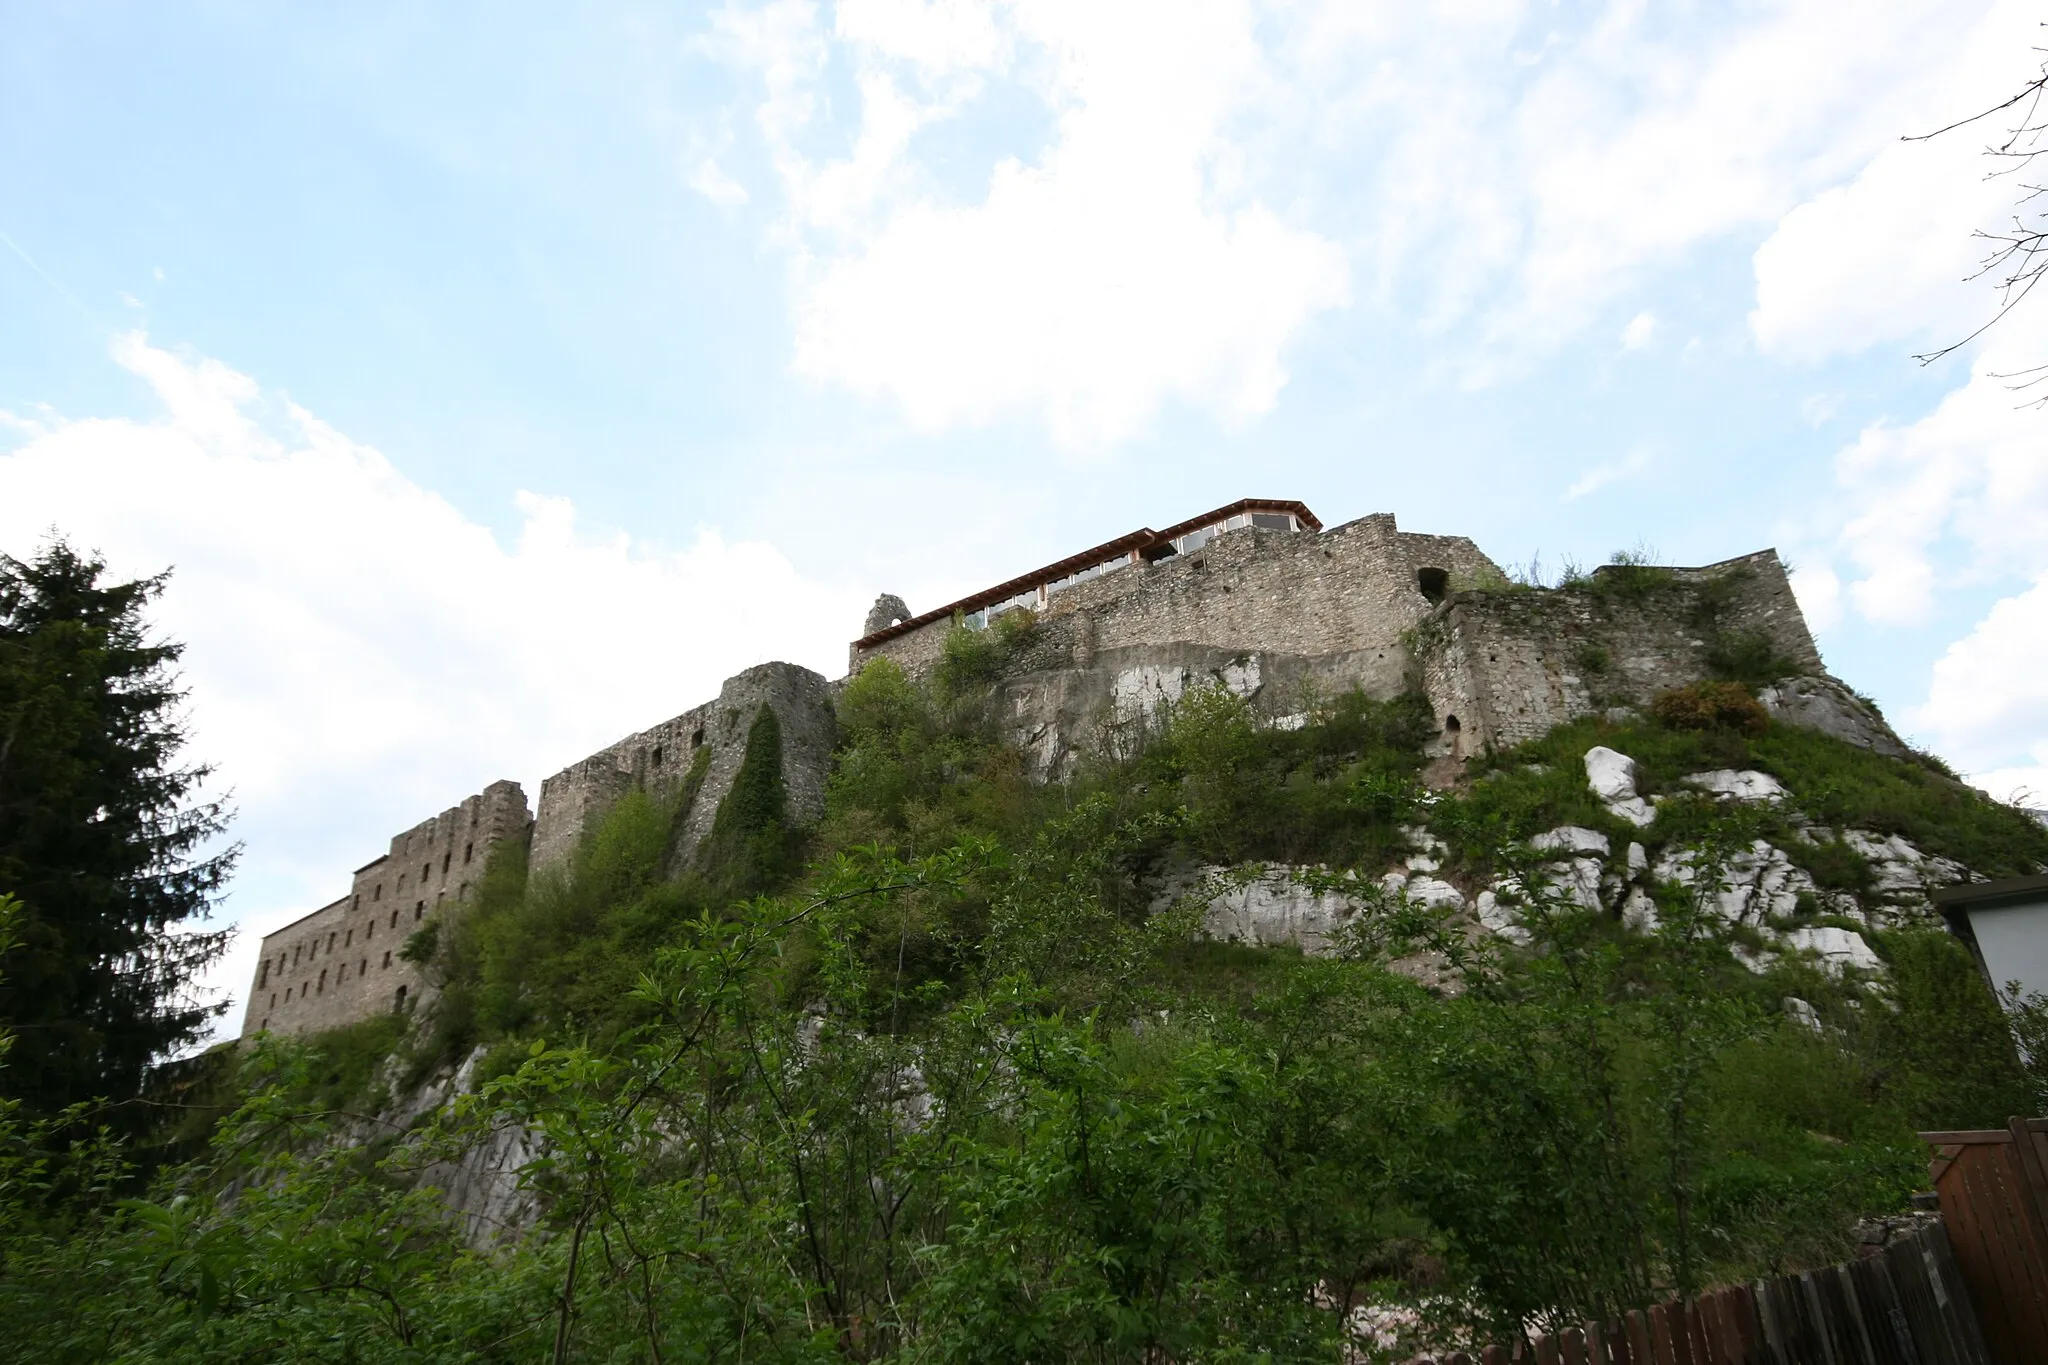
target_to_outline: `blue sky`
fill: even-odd
[[[1984,340],[1926,369],[1911,354],[1970,332],[1995,303],[1969,273],[1973,231],[2008,210],[2011,185],[1984,182],[1983,135],[1899,142],[2002,97],[2036,70],[2037,20],[2016,4],[1444,4],[851,0],[703,6],[0,4],[0,549],[23,554],[53,525],[135,572],[177,565],[164,624],[187,642],[195,743],[235,794],[248,856],[226,914],[259,932],[325,900],[393,833],[502,775],[527,785],[613,738],[697,703],[735,668],[782,656],[836,673],[867,603],[890,590],[920,609],[1101,539],[1245,495],[1305,498],[1328,523],[1390,510],[1410,529],[1470,534],[1499,562],[1594,562],[1639,543],[1678,563],[1781,548],[1834,671],[1881,701],[1899,726],[1996,790],[2048,789],[2048,427],[1993,376],[2048,357],[2048,315],[2016,314]]]

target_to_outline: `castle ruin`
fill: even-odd
[[[916,678],[931,673],[954,629],[986,629],[1013,611],[1034,613],[998,685],[999,720],[1045,778],[1061,777],[1106,729],[1142,721],[1192,687],[1217,684],[1253,700],[1274,724],[1297,724],[1301,698],[1356,688],[1383,699],[1414,688],[1427,696],[1439,728],[1437,778],[1450,781],[1464,756],[1538,736],[1558,724],[1610,707],[1646,704],[1657,692],[1715,675],[1717,652],[1740,640],[1808,681],[1784,693],[1783,720],[1817,726],[1878,748],[1898,745],[1880,717],[1827,675],[1777,554],[1769,549],[1700,568],[1606,567],[1576,591],[1542,591],[1514,584],[1469,538],[1402,532],[1391,514],[1373,514],[1327,529],[1302,502],[1248,498],[1157,531],[1145,527],[919,615],[885,593],[850,646],[848,676],[885,657]],[[635,787],[685,800],[674,856],[679,870],[695,854],[738,770],[752,719],[770,707],[783,728],[783,778],[796,819],[820,818],[835,737],[835,683],[799,665],[771,662],[729,678],[716,699],[618,742],[545,779],[531,820],[522,788],[507,780],[393,839],[388,853],[357,872],[349,894],[266,937],[242,1030],[298,1033],[337,1027],[418,1001],[426,982],[397,952],[411,931],[465,903],[490,849],[504,839],[529,839],[533,870],[561,869],[604,810]],[[1629,593],[1629,574],[1655,576],[1656,593]]]

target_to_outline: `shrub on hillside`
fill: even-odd
[[[1660,722],[1675,729],[1696,730],[1726,729],[1753,736],[1763,734],[1769,725],[1769,713],[1744,685],[1733,682],[1699,682],[1661,693],[1652,704],[1652,712]]]

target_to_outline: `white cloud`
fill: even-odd
[[[1824,563],[1810,566],[1802,564],[1789,575],[1791,587],[1811,630],[1818,633],[1832,629],[1841,619],[1841,585],[1835,572]]]
[[[1814,360],[1908,337],[1926,337],[1942,345],[1967,335],[1988,316],[1993,300],[1986,287],[1960,288],[1983,254],[1972,230],[2004,220],[2020,188],[2009,178],[1988,178],[1992,166],[1981,153],[1987,139],[2002,136],[2003,123],[1995,118],[1927,141],[1885,140],[1847,183],[1835,184],[1790,211],[1754,255],[1757,299],[1750,321],[1760,348],[1785,360]],[[1907,95],[1890,98],[1897,133],[1930,131],[1997,102],[2037,73],[2038,11],[2009,1],[1995,6],[1978,21],[1957,24],[1962,40],[1953,60],[1931,64]]]
[[[1646,310],[1635,315],[1623,330],[1619,341],[1626,352],[1644,349],[1651,343],[1658,328],[1658,320],[1652,312]]]
[[[765,74],[758,119],[783,183],[795,271],[795,362],[803,375],[896,403],[918,428],[938,431],[1020,413],[1042,417],[1063,444],[1096,446],[1131,434],[1167,401],[1186,402],[1233,421],[1270,409],[1286,381],[1283,350],[1311,317],[1347,301],[1349,269],[1337,245],[1288,221],[1238,182],[1242,154],[1227,125],[1258,97],[1266,78],[1250,5],[1221,0],[1196,4],[1107,6],[1046,2],[991,6],[874,0],[840,6],[831,36],[853,69],[861,114],[850,152],[836,160],[807,157],[799,146],[823,106],[806,84],[784,81],[823,40],[822,18],[808,35],[780,29],[774,42],[729,45]],[[1051,142],[1031,156],[1000,155],[966,196],[949,198],[911,148],[920,131],[954,116],[988,76],[1008,72],[1016,44],[1033,49],[1032,90],[1055,120]],[[716,22],[720,33],[758,32],[767,12],[726,10]]]
[[[1933,413],[1907,426],[1872,425],[1836,458],[1836,475],[1841,491],[1839,548],[1858,571],[1848,593],[1858,612],[1873,621],[1908,625],[1928,618],[1942,582],[1980,582],[2048,575],[2048,461],[2041,454],[2048,418],[2023,403],[2000,375],[2048,356],[2048,316],[2014,315],[1997,337],[1998,344],[1979,353],[1968,382],[1946,396]]]
[[[2048,764],[2013,767],[1968,774],[1965,780],[2000,801],[2020,805],[2034,811],[2048,810]]]
[[[1703,243],[1767,229],[1940,109],[1957,52],[1983,52],[2019,11],[1983,0],[1907,0],[1848,17],[1830,0],[1781,0],[1738,10],[1664,10],[1621,2],[1571,16],[1529,0],[1404,7],[1321,0],[1210,0],[1106,5],[1057,0],[845,0],[831,9],[791,0],[750,8],[732,0],[714,17],[705,47],[760,77],[753,113],[784,198],[770,233],[791,259],[796,366],[819,381],[888,400],[928,431],[1036,414],[1071,444],[1113,443],[1172,401],[1238,420],[1270,409],[1286,382],[1286,350],[1319,314],[1349,305],[1355,273],[1374,304],[1433,330],[1468,329],[1453,366],[1465,383],[1482,383],[1569,342],[1645,276]],[[1037,104],[1052,131],[1026,120],[961,132],[961,117],[998,86]],[[1792,342],[1778,259],[1804,259],[1787,245],[1772,258],[1758,332]],[[1652,339],[1648,314],[1631,325],[1631,347]]]
[[[1631,451],[1622,459],[1593,467],[1583,472],[1566,491],[1563,500],[1572,501],[1648,469],[1651,458],[1647,450],[1640,448]]]
[[[513,777],[536,799],[539,779],[614,739],[711,697],[725,675],[774,657],[837,674],[864,604],[853,594],[805,581],[772,545],[727,542],[709,528],[680,550],[587,533],[564,499],[519,494],[520,532],[509,545],[394,469],[384,458],[215,360],[182,358],[133,334],[117,343],[116,359],[149,382],[164,410],[155,420],[15,419],[28,438],[0,459],[0,547],[22,556],[54,525],[79,547],[98,547],[124,575],[176,569],[156,619],[168,636],[186,642],[193,759],[212,763],[233,794],[248,852],[232,911],[261,931],[339,894],[349,869],[382,851],[385,839],[499,777]],[[214,984],[239,992],[257,946],[248,934]]]
[[[1966,769],[2010,766],[2022,758],[2034,765],[2048,765],[2048,579],[1997,603],[1966,637],[1952,644],[1935,666],[1926,703],[1911,713],[1913,727],[1936,736],[1942,752]]]

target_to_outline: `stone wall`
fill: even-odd
[[[424,984],[417,969],[396,955],[411,933],[470,898],[493,847],[502,840],[526,838],[531,824],[524,792],[516,782],[498,781],[454,807],[392,838],[387,853],[356,871],[349,894],[265,937],[244,1016],[243,1037],[259,1032],[304,1033],[340,1027],[419,1001]]]
[[[1193,553],[1118,570],[1051,596],[1027,644],[1008,667],[999,703],[1005,728],[1032,756],[1039,776],[1059,775],[1087,750],[1115,747],[1120,732],[1194,685],[1215,681],[1255,701],[1276,719],[1287,716],[1311,687],[1330,694],[1358,686],[1374,697],[1392,697],[1409,686],[1412,664],[1404,636],[1436,610],[1436,599],[1463,586],[1507,581],[1496,566],[1467,538],[1401,533],[1389,514],[1377,513],[1318,534],[1246,529],[1220,536]],[[874,657],[890,657],[914,676],[927,674],[937,661],[952,623],[941,620],[854,654],[855,669]]]
[[[1820,658],[1775,550],[1767,550],[1704,567],[1662,570],[1638,592],[1613,591],[1600,581],[1614,569],[1597,571],[1594,584],[1546,590],[1454,591],[1415,634],[1421,677],[1450,750],[1460,757],[1488,744],[1507,746],[1537,737],[1559,724],[1610,706],[1647,704],[1658,692],[1713,676],[1708,654],[1718,639],[1759,632],[1798,674],[1822,674]]]
[[[1048,666],[1092,668],[1097,652],[1189,645],[1231,652],[1264,652],[1302,656],[1349,656],[1371,691],[1399,690],[1401,633],[1434,609],[1418,575],[1423,568],[1439,568],[1452,586],[1503,580],[1499,570],[1469,539],[1400,533],[1391,514],[1376,514],[1318,533],[1242,529],[1220,536],[1192,553],[1128,566],[1052,595],[1040,616]],[[853,670],[875,657],[889,657],[917,676],[936,664],[952,624],[942,619],[866,650],[852,649]]]
[[[801,821],[814,821],[823,814],[825,789],[836,732],[831,683],[811,670],[784,662],[756,666],[724,682],[717,699],[619,741],[543,781],[535,824],[531,866],[537,871],[565,867],[584,833],[625,793],[639,787],[661,797],[672,796],[697,774],[695,792],[680,821],[673,856],[678,866],[687,862],[709,831],[719,802],[730,789],[744,754],[749,727],[764,705],[774,709],[782,729],[784,780],[793,816]]]
[[[1516,589],[1468,538],[1402,533],[1391,515],[1377,513],[1320,533],[1243,528],[1156,563],[1136,562],[1052,594],[998,687],[999,720],[1047,778],[1068,773],[1081,753],[1125,745],[1158,707],[1207,682],[1230,688],[1277,725],[1295,724],[1308,697],[1357,687],[1381,699],[1418,686],[1429,695],[1442,731],[1433,781],[1454,778],[1458,759],[1488,744],[1514,744],[1604,706],[1645,703],[1659,691],[1711,675],[1707,655],[1718,635],[1760,631],[1799,673],[1827,679],[1776,552],[1766,551],[1698,569],[1653,570],[1644,592],[1614,591],[1613,569],[1597,570],[1595,584],[1548,590]],[[463,900],[493,842],[530,833],[533,869],[561,869],[602,812],[635,787],[666,797],[691,789],[670,857],[676,871],[690,861],[738,773],[752,721],[766,705],[782,723],[784,782],[797,820],[821,817],[836,732],[832,683],[806,668],[771,662],[727,679],[716,699],[618,742],[545,779],[531,823],[521,789],[505,781],[393,840],[390,853],[357,872],[350,894],[267,937],[243,1030],[303,1031],[353,1022],[420,997],[424,982],[394,955],[409,934],[446,902]],[[852,653],[852,669],[886,656],[915,676],[931,672],[953,624],[945,619]],[[1790,719],[1826,712],[1835,726],[1883,727],[1832,682],[1766,698]],[[867,624],[908,617],[901,601],[884,598]]]

